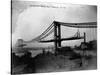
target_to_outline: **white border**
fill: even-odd
[[[10,36],[11,30],[11,26],[10,28],[11,24],[11,14],[10,10],[11,12],[10,8],[11,10],[10,4],[10,0],[0,0],[0,61],[1,59],[0,64],[0,75],[5,75],[10,74],[10,46],[11,42],[10,38],[11,40],[11,34]],[[97,5],[98,7],[98,70],[81,71],[75,71],[65,72],[61,73],[63,72],[53,73],[43,73],[40,75],[48,75],[46,74],[53,75],[62,75],[60,74],[64,75],[68,74],[66,75],[76,75],[74,74],[78,75],[82,74],[80,75],[86,75],[84,74],[88,75],[90,74],[92,75],[96,74],[94,75],[99,75],[100,71],[99,65],[100,67],[100,59],[99,61],[100,54],[100,50],[99,52],[100,47],[99,42],[100,44],[100,39],[99,41],[100,35],[100,25],[99,27],[100,17],[99,18],[100,14],[99,16],[100,11],[100,7],[99,9],[100,5],[99,7],[100,1],[98,0],[27,0],[30,1],[34,1],[49,2],[64,3],[80,4],[84,4],[87,5],[85,4],[93,5]],[[39,75],[38,73],[37,75]]]

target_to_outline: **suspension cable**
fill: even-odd
[[[34,39],[32,40],[36,40],[40,38],[46,34],[53,26],[53,22],[42,34],[38,36]]]
[[[97,28],[97,22],[91,22],[79,23],[67,23],[59,22],[61,25],[69,27],[82,28]]]
[[[50,31],[44,36],[39,39],[39,41],[47,37],[52,33],[53,33],[54,29],[54,28]]]

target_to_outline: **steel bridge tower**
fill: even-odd
[[[58,22],[54,21],[54,36],[55,42],[54,40],[55,48],[56,52],[60,46],[61,48],[61,39],[60,41],[61,37],[61,26]]]

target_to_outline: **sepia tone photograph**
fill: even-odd
[[[11,73],[12,75],[25,74],[45,73],[56,72],[64,72],[75,71],[92,70],[96,70],[97,68],[97,6],[95,5],[89,5],[75,4],[57,3],[47,2],[31,1],[25,0],[27,1],[16,0],[12,0],[11,3]]]

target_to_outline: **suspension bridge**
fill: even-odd
[[[24,41],[25,43],[36,42],[46,43],[50,42],[48,43],[53,42],[54,42],[56,52],[58,48],[61,48],[61,42],[64,41],[73,40],[84,39],[84,43],[86,41],[86,37],[85,39],[86,35],[84,32],[84,36],[81,36],[79,31],[76,32],[75,35],[72,36],[68,38],[61,38],[61,33],[62,35],[61,30],[61,26],[69,27],[80,28],[97,28],[97,22],[91,22],[77,23],[67,23],[55,21],[53,21],[51,25],[40,35],[33,39],[29,41]],[[51,34],[54,33],[54,38],[53,39],[45,40],[43,40]]]

